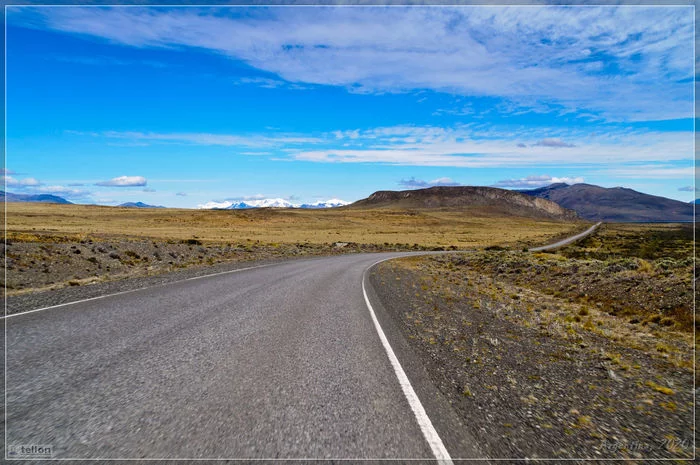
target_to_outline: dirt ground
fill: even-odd
[[[566,257],[566,253],[577,255],[576,247],[560,254],[533,254],[511,251],[485,251],[399,259],[380,264],[371,275],[372,283],[442,393],[451,401],[474,436],[492,457],[569,458],[687,458],[693,456],[694,356],[693,326],[692,259],[667,253],[646,260],[631,256],[600,259]],[[598,241],[610,234],[610,228],[597,237]]]
[[[83,286],[95,283],[144,276],[151,276],[190,267],[201,267],[227,262],[250,262],[274,259],[392,250],[423,250],[418,246],[388,244],[384,246],[362,245],[353,243],[305,244],[267,244],[251,241],[227,244],[206,244],[194,239],[176,241],[146,240],[135,238],[101,238],[94,236],[83,238],[72,236],[43,234],[36,240],[8,240],[6,247],[0,244],[7,259],[6,294],[10,296],[62,288],[68,286]]]

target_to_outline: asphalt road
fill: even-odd
[[[294,261],[149,288],[6,318],[6,445],[51,445],[56,458],[358,458],[435,458],[435,451],[428,442],[380,338],[363,293],[363,275],[370,265],[381,259],[405,254],[348,255]],[[453,457],[469,454],[470,440],[459,431],[437,393],[420,379],[416,391],[426,399],[426,415],[433,420],[436,434],[450,438],[445,444]],[[413,363],[397,352],[398,361]],[[418,368],[406,367],[409,374]]]
[[[530,252],[534,252],[554,249],[562,247],[572,243],[581,239],[593,233],[603,222],[598,222],[585,231],[576,235],[569,237],[552,244],[542,246],[529,249]]]

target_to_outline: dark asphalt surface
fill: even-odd
[[[348,255],[293,261],[222,275],[161,285],[124,294],[6,318],[7,338],[7,444],[52,444],[56,458],[433,458],[432,453],[406,400],[372,322],[362,294],[362,274],[374,261],[407,253]],[[419,379],[415,391],[428,398],[424,406],[439,433],[454,424],[430,383]],[[445,444],[453,457],[462,455],[463,447],[454,454],[449,444],[470,442],[452,429]],[[402,364],[415,360],[396,351]],[[407,367],[409,375],[419,368]]]

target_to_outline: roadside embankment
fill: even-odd
[[[487,251],[404,258],[381,263],[371,271],[370,280],[382,302],[443,395],[447,397],[488,456],[495,458],[687,458],[693,456],[693,285],[692,234],[677,225],[629,226],[604,225],[606,229],[556,254],[507,251]]]

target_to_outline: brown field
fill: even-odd
[[[330,210],[231,210],[141,209],[93,206],[20,203],[7,203],[7,236],[12,240],[41,242],[43,237],[73,235],[77,238],[94,237],[105,239],[111,237],[134,237],[158,240],[178,240],[195,239],[210,243],[239,243],[249,241],[272,244],[353,242],[363,244],[418,244],[424,247],[455,247],[461,249],[496,245],[517,247],[548,242],[555,237],[566,235],[582,227],[581,223],[509,217],[494,217],[483,211],[473,210],[466,212],[449,211],[336,209]]]

